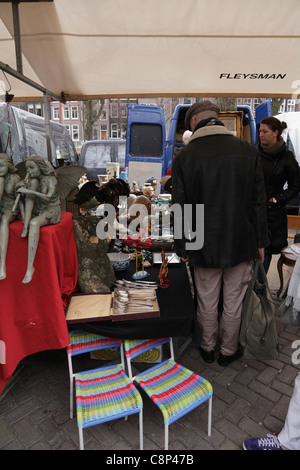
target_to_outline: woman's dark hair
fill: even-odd
[[[260,124],[264,124],[268,126],[271,130],[275,132],[277,130],[278,132],[277,139],[278,141],[280,137],[283,131],[283,130],[287,128],[287,126],[286,122],[280,120],[274,117],[270,116],[271,117],[267,117],[261,120]]]

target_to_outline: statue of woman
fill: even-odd
[[[9,237],[9,224],[19,218],[19,210],[12,211],[16,197],[16,185],[20,182],[20,178],[17,173],[17,170],[11,162],[8,156],[4,153],[0,153],[0,280],[5,279],[6,277],[6,256]]]
[[[27,172],[26,181],[23,181],[23,186],[17,189],[18,193],[25,196],[24,209],[23,227],[22,237],[28,236],[28,257],[27,270],[22,283],[29,283],[32,279],[34,271],[33,265],[38,245],[41,226],[60,223],[61,217],[61,207],[60,200],[57,188],[57,178],[54,169],[39,156],[32,156],[27,158],[25,163]]]

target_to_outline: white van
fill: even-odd
[[[106,165],[111,162],[115,162],[119,163],[120,173],[125,167],[126,140],[122,139],[105,139],[101,140],[96,140],[86,141],[82,146],[79,164],[86,168],[86,175],[88,180],[98,181],[98,175],[102,175],[106,174]]]
[[[282,122],[286,122],[288,128],[283,131],[282,136],[286,143],[288,149],[293,152],[300,166],[300,112],[286,112],[274,116]],[[287,209],[289,214],[296,215],[300,214],[300,194],[287,203]]]
[[[12,160],[15,165],[20,162],[24,161],[27,157],[34,155],[38,155],[48,161],[45,119],[41,117],[5,103],[0,103],[0,153],[6,153]],[[52,166],[57,167],[66,164],[71,164],[73,165],[78,163],[78,158],[76,150],[72,140],[66,128],[61,124],[50,121],[50,135]]]

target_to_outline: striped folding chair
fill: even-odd
[[[208,400],[208,435],[211,436],[212,398],[212,386],[207,380],[186,368],[180,365],[174,361],[174,352],[172,338],[164,338],[162,339],[138,340],[124,340],[125,351],[128,367],[129,377],[141,387],[163,414],[165,429],[165,450],[168,450],[168,430],[169,425],[178,419]],[[131,360],[142,353],[164,343],[170,343],[171,358],[161,363],[149,368],[133,377],[132,373]]]
[[[83,429],[92,426],[119,418],[126,417],[131,414],[139,413],[140,445],[140,449],[143,450],[143,428],[142,413],[143,405],[141,395],[131,381],[124,371],[125,366],[122,339],[109,338],[83,331],[73,331],[69,333],[70,340],[70,344],[67,348],[70,382],[70,417],[73,418],[73,398],[74,378],[75,380],[77,423],[79,432],[80,449],[84,450],[83,435]],[[100,368],[74,373],[73,371],[72,356],[92,351],[116,347],[120,350],[121,364],[105,366]]]

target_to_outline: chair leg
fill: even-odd
[[[165,450],[168,450],[168,437],[169,425],[167,424],[165,424]]]
[[[70,381],[70,419],[73,419],[73,406],[74,408],[73,402],[74,398],[73,397],[73,390],[74,386],[73,382],[73,378],[71,378]]]
[[[140,450],[143,450],[143,410],[141,409],[139,413],[139,426],[140,442]]]
[[[78,428],[79,434],[79,444],[80,450],[84,450],[83,434],[83,428],[81,427]]]
[[[211,397],[208,402],[208,436],[211,436],[212,417],[212,397]]]

